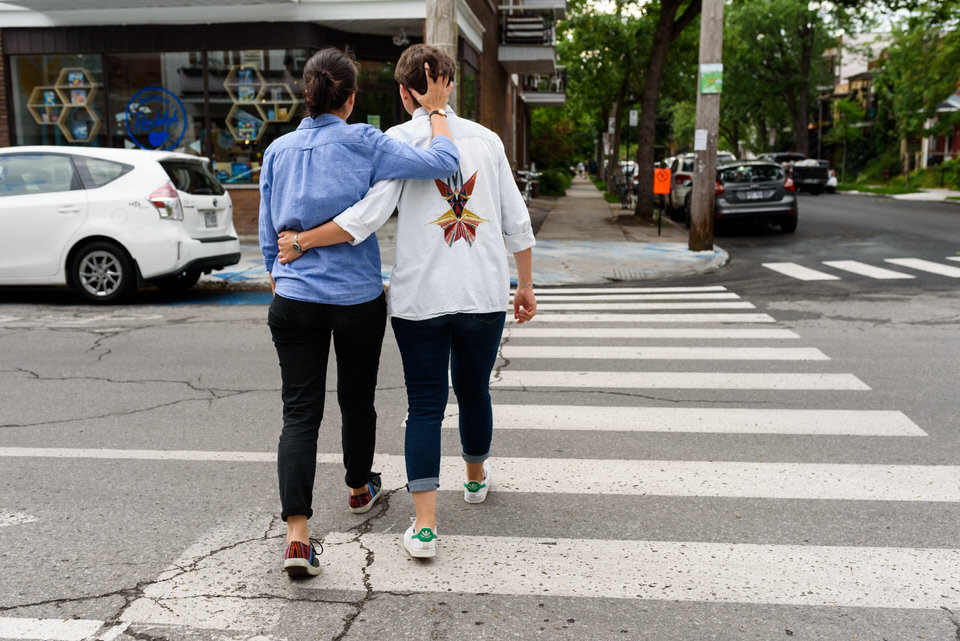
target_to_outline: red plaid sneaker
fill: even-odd
[[[315,576],[320,573],[320,567],[317,553],[313,544],[294,541],[288,544],[284,554],[283,569],[292,577],[300,577],[308,575]],[[321,552],[323,548],[319,543]]]
[[[356,514],[365,513],[371,509],[376,501],[382,493],[382,484],[380,476],[376,476],[368,482],[364,493],[357,495],[349,494],[349,508],[351,512]]]

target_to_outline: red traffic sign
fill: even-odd
[[[671,170],[664,168],[658,168],[654,170],[654,186],[653,190],[654,194],[669,194],[671,186]]]

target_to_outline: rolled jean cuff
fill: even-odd
[[[468,463],[481,463],[485,461],[490,455],[489,451],[482,455],[471,455],[463,452],[462,456],[463,460]]]
[[[439,477],[427,477],[425,478],[415,479],[407,483],[407,492],[418,492],[436,490],[439,488]]]

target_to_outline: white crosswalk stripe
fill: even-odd
[[[571,327],[555,328],[547,328],[529,324],[520,325],[510,324],[504,328],[504,338],[581,338],[599,339],[618,338],[647,339],[654,338],[658,339],[741,340],[767,340],[771,339],[792,340],[799,339],[799,335],[788,329],[746,329],[734,328],[724,329],[702,328],[678,328],[602,327],[580,328]]]
[[[718,347],[677,347],[655,346],[634,347],[622,346],[520,346],[506,345],[499,350],[503,359],[599,359],[622,360],[778,360],[801,361],[830,360],[825,354],[814,348]]]
[[[912,279],[916,277],[912,275],[881,268],[857,261],[849,260],[841,261],[823,261],[823,264],[838,269],[875,279]]]
[[[672,324],[691,323],[776,323],[775,319],[768,314],[760,313],[709,313],[673,314],[669,313],[633,314],[594,313],[590,314],[546,314],[537,317],[537,324],[572,323],[585,323],[589,324],[604,323],[614,323],[634,325],[642,323],[668,323]]]
[[[530,371],[506,369],[495,375],[491,382],[491,388],[528,388],[675,389],[752,390],[870,390],[868,386],[851,374],[791,373],[764,374],[708,371],[700,372],[647,371],[639,372],[571,371]]]
[[[683,293],[664,293],[616,294],[592,294],[572,295],[553,293],[550,289],[536,293],[538,301],[563,302],[582,302],[614,300],[619,302],[626,301],[664,301],[677,300],[681,301],[708,300],[732,300],[741,298],[738,294],[731,292]]]
[[[540,289],[538,293],[549,294],[555,293],[564,295],[577,294],[603,294],[607,295],[616,294],[654,294],[679,293],[723,292],[728,290],[725,286],[696,286],[692,287],[599,287],[593,288],[571,287]]]
[[[607,311],[618,310],[630,311],[651,310],[697,310],[720,309],[754,309],[755,307],[752,303],[739,301],[721,302],[652,302],[648,303],[640,302],[612,302],[604,301],[593,303],[538,303],[537,307],[538,311],[575,311],[580,310],[584,311],[599,310]]]
[[[631,432],[677,432],[731,434],[786,434],[872,436],[926,436],[925,432],[905,415],[898,411],[738,408],[634,407],[604,406],[496,404],[493,408],[494,422],[498,430],[622,431]],[[447,407],[443,423],[444,428],[458,428],[459,408],[454,404]]]
[[[762,266],[771,270],[802,281],[840,280],[840,277],[822,272],[790,262],[777,262],[773,263],[763,263]]]
[[[914,258],[887,258],[886,262],[897,265],[952,278],[960,278],[960,268],[931,261]]]
[[[945,259],[953,261],[960,262],[960,256],[949,256]]]

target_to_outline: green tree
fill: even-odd
[[[960,21],[960,5],[954,0],[946,0],[936,3],[924,3],[900,23],[894,26],[892,43],[876,79],[877,95],[894,121],[900,138],[904,172],[908,189],[912,150],[922,136],[938,133],[954,123],[952,118],[942,118],[930,125],[941,102],[955,90],[960,76],[960,32],[957,28]]]
[[[847,145],[860,141],[863,137],[863,130],[865,111],[857,101],[848,97],[834,103],[835,114],[832,127],[825,139],[829,143],[842,145],[841,168],[841,182],[845,182],[845,173],[847,157]]]

